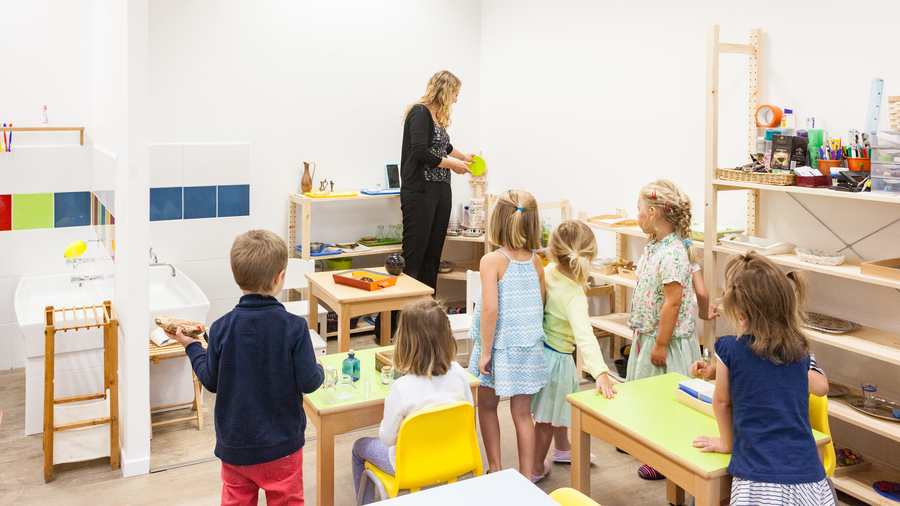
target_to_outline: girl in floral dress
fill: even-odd
[[[633,294],[631,316],[627,325],[635,332],[628,363],[626,381],[640,379],[675,372],[688,376],[693,362],[700,357],[699,342],[694,334],[692,264],[697,264],[699,256],[690,241],[691,203],[689,197],[669,180],[659,180],[644,187],[640,192],[638,222],[642,230],[650,236],[651,241],[645,248],[637,267],[637,283]],[[646,479],[664,479],[663,475],[645,465],[638,470],[639,476]]]

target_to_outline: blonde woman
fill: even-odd
[[[467,164],[473,161],[471,154],[464,154],[452,146],[446,130],[451,124],[450,118],[452,106],[457,100],[461,87],[461,81],[449,71],[441,71],[430,77],[425,94],[416,102],[408,107],[406,112],[402,145],[401,170],[401,208],[403,216],[403,245],[402,254],[406,262],[404,273],[435,289],[442,250],[451,212],[452,198],[450,183],[452,171],[458,174],[470,173]]]

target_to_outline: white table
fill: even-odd
[[[385,502],[393,506],[427,505],[432,506],[457,506],[461,504],[502,504],[540,506],[559,506],[559,504],[530,481],[513,469],[508,469],[503,471],[459,481],[455,483],[442,485],[415,493],[401,496]]]

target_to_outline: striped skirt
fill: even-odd
[[[744,480],[733,477],[730,505],[734,506],[837,506],[828,483],[827,479],[818,482],[798,484],[784,484],[766,483],[748,480]]]

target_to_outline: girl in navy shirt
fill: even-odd
[[[804,278],[797,272],[782,273],[778,267],[763,256],[751,252],[744,256],[732,257],[726,266],[725,291],[723,302],[725,314],[734,327],[743,333],[739,336],[723,336],[716,341],[715,348],[718,364],[717,379],[713,399],[720,437],[701,436],[693,442],[702,451],[733,454],[727,471],[734,477],[730,505],[814,505],[833,506],[834,502],[816,446],[809,420],[809,381],[810,357],[807,338],[801,329],[800,316],[808,291]]]

